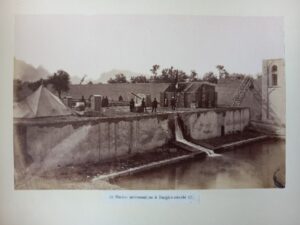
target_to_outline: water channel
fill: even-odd
[[[273,177],[275,171],[279,169],[282,173],[281,179],[285,182],[285,178],[284,174],[285,168],[285,141],[272,139],[235,148],[235,149],[221,153],[222,155],[218,157],[207,157],[203,159],[195,159],[186,161],[160,168],[126,177],[122,177],[110,182],[126,189],[210,189],[233,188],[275,188]]]

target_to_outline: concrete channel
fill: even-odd
[[[113,173],[98,176],[93,178],[92,181],[93,182],[100,180],[107,180],[115,178],[120,177],[131,175],[145,171],[160,167],[165,166],[176,163],[193,158],[200,155],[211,157],[218,156],[222,156],[219,154],[215,154],[213,150],[229,149],[238,146],[251,143],[269,138],[266,134],[258,137],[248,139],[227,144],[222,145],[214,149],[208,149],[207,147],[196,145],[185,140],[183,141],[180,133],[181,129],[177,126],[175,131],[178,131],[179,135],[180,136],[176,135],[176,141],[174,141],[174,145],[189,152],[187,155],[180,156],[169,159],[163,160],[156,162],[152,162],[148,164],[120,171]]]

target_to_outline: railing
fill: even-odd
[[[249,77],[245,77],[240,85],[240,86],[234,95],[232,103],[231,107],[232,106],[240,106],[241,103],[244,98],[246,93],[249,89],[249,88],[253,81],[253,78]]]

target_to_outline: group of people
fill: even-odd
[[[138,111],[141,112],[145,112],[146,110],[146,103],[144,98],[142,98],[141,105]],[[152,112],[157,112],[158,101],[157,101],[155,97],[154,100],[152,102]],[[133,97],[130,101],[130,112],[135,112],[135,103],[133,99]]]
[[[156,98],[155,97],[151,104],[152,108],[152,113],[155,112],[156,114],[158,105],[159,104]],[[146,112],[146,103],[144,98],[142,98],[141,105],[138,109],[137,111],[140,112]],[[134,99],[132,97],[129,103],[130,108],[130,112],[136,112]],[[109,101],[107,96],[103,97],[103,98],[101,103],[102,107],[108,107],[109,105]],[[176,108],[176,100],[173,96],[170,101],[170,105],[172,110],[175,110]],[[84,98],[84,96],[82,96],[81,102],[83,102],[84,108],[90,104],[90,100],[87,102]],[[163,106],[166,107],[170,106],[168,105],[169,101],[166,97],[164,100]],[[119,100],[120,101],[121,97],[120,95]]]
[[[152,113],[155,112],[156,114],[157,110],[157,107],[159,103],[158,102],[156,98],[155,97],[151,104],[152,108]],[[146,105],[145,100],[146,99],[142,98],[141,104],[139,112],[145,112],[146,110]],[[135,112],[135,103],[133,99],[133,97],[130,101],[129,105],[130,107],[130,112]],[[176,100],[173,96],[170,101],[171,109],[174,110],[176,109]],[[165,97],[164,106],[169,106],[165,104],[167,103],[168,105],[168,99],[166,98]]]

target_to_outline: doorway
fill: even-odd
[[[221,136],[224,136],[225,134],[225,128],[222,124],[221,129]]]

